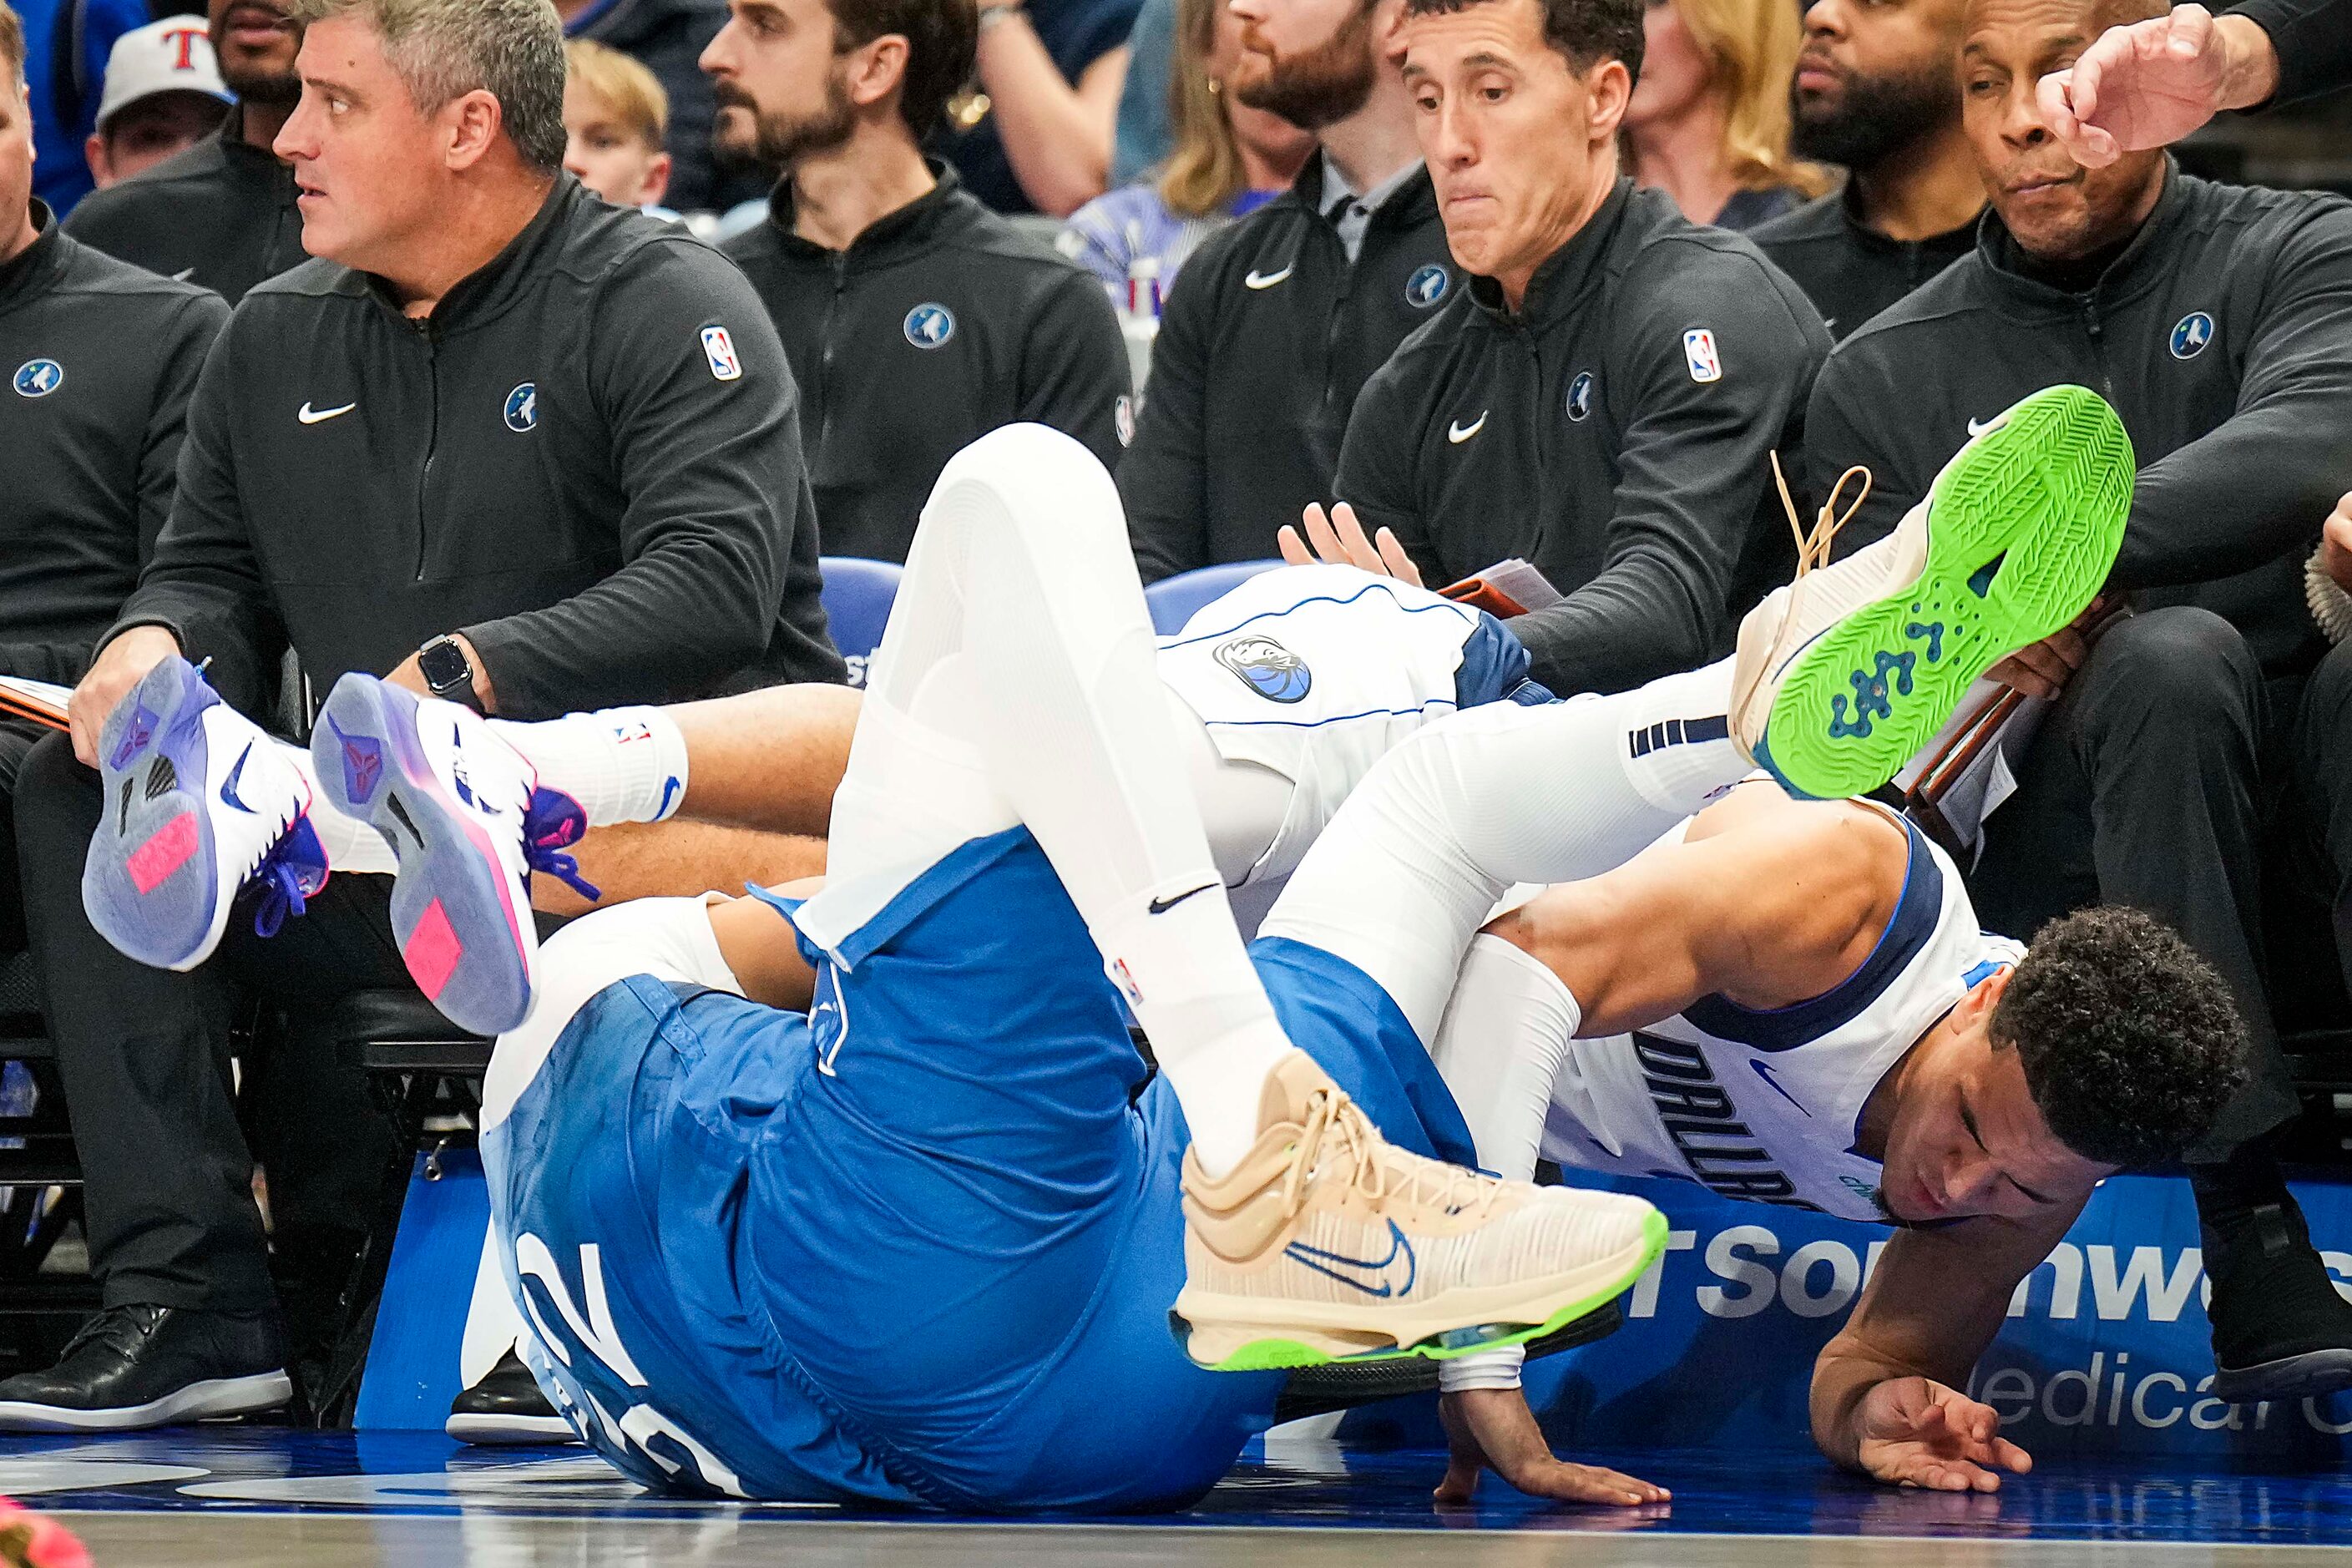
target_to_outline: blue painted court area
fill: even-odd
[[[1059,1528],[778,1505],[735,1506],[648,1496],[579,1448],[475,1450],[423,1434],[330,1434],[220,1426],[105,1440],[17,1439],[0,1447],[0,1489],[68,1519],[101,1563],[162,1568],[183,1563],[328,1561],[350,1550],[345,1568],[375,1562],[733,1563],[905,1560],[1022,1563],[1142,1551],[1208,1561],[1318,1562],[1352,1533],[1355,1561],[1368,1549],[1416,1561],[1424,1549],[1391,1534],[1375,1549],[1360,1531],[1448,1531],[1447,1560],[1484,1560],[1476,1535],[1526,1544],[1528,1531],[1580,1534],[1577,1562],[1682,1563],[1897,1561],[1880,1548],[1916,1556],[1922,1538],[1940,1541],[1936,1562],[1966,1542],[2040,1564],[2136,1557],[2130,1548],[2207,1547],[2202,1562],[2294,1556],[2280,1549],[2352,1546],[2352,1470],[2145,1458],[2062,1458],[1992,1497],[1945,1496],[1874,1489],[1802,1454],[1674,1450],[1591,1456],[1672,1488],[1671,1506],[1641,1511],[1575,1510],[1535,1503],[1490,1480],[1475,1508],[1438,1510],[1428,1499],[1442,1462],[1432,1451],[1348,1449],[1328,1441],[1278,1438],[1251,1455],[1201,1506],[1181,1517],[1054,1521]],[[878,1527],[892,1545],[877,1559]]]

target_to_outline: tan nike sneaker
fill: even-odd
[[[1888,537],[1830,564],[1832,541],[1867,497],[1872,477],[1858,466],[1841,476],[1809,534],[1800,525],[1784,482],[1780,488],[1800,545],[1796,582],[1769,596],[1742,621],[1736,658],[1730,720],[1733,738],[1747,756],[1798,795],[1827,799],[1870,791],[1892,777],[1945,723],[1974,681],[2002,658],[2069,625],[2098,595],[2120,548],[2136,473],[2131,444],[2112,407],[2089,389],[2063,384],[2035,393],[1979,427]],[[1839,510],[1844,487],[1859,476],[1861,491]]]
[[[1548,1335],[1601,1307],[1632,1286],[1665,1247],[1666,1220],[1650,1203],[1625,1194],[1506,1182],[1394,1148],[1309,1056],[1294,1049],[1266,1079],[1258,1142],[1231,1173],[1213,1179],[1191,1152],[1182,1169],[1188,1276],[1171,1319],[1192,1360],[1218,1371],[1251,1371],[1415,1355],[1439,1359]]]

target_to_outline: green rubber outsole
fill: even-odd
[[[1668,1223],[1664,1214],[1654,1211],[1643,1221],[1643,1250],[1638,1261],[1612,1284],[1559,1310],[1542,1322],[1490,1337],[1476,1338],[1454,1345],[1431,1340],[1390,1350],[1337,1356],[1293,1340],[1274,1337],[1250,1342],[1220,1362],[1198,1363],[1218,1373],[1286,1370],[1334,1364],[1351,1364],[1419,1357],[1441,1361],[1477,1352],[1521,1344],[1549,1336],[1611,1302],[1631,1288],[1663,1254],[1668,1238]],[[1171,1323],[1181,1342],[1189,1337],[1189,1327],[1171,1310]]]
[[[2035,393],[2011,409],[1998,426],[1977,439],[1937,477],[1930,497],[1927,563],[1916,582],[1850,614],[1795,656],[1775,695],[1758,760],[1793,791],[1824,800],[1864,793],[1883,784],[1935,737],[1974,682],[2003,657],[2060,630],[2078,616],[2103,587],[2121,544],[2137,471],[2133,447],[2116,413],[2095,392],[2063,384]]]

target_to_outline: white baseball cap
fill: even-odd
[[[175,16],[124,33],[113,45],[108,64],[97,122],[101,129],[121,110],[142,100],[173,91],[195,92],[232,104],[236,99],[222,80],[203,17]]]

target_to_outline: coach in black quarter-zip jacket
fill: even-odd
[[[801,385],[800,426],[825,553],[904,562],[923,504],[946,460],[979,437],[1009,422],[1041,422],[1080,440],[1108,467],[1116,462],[1129,381],[1124,340],[1098,280],[1045,247],[1025,238],[962,188],[953,170],[923,157],[920,142],[970,72],[978,22],[968,0],[832,0],[831,29],[772,26],[765,3],[741,5],[702,57],[718,87],[720,143],[786,171],[772,199],[770,220],[726,245],[767,306]]]
[[[1234,10],[1250,25],[1233,84],[1243,100],[1318,132],[1322,143],[1289,192],[1206,240],[1187,263],[1166,305],[1135,442],[1118,476],[1139,565],[1146,582],[1214,563],[1272,557],[1279,528],[1328,498],[1349,419],[1362,387],[1404,338],[1431,319],[1460,285],[1413,137],[1411,105],[1385,56],[1402,16],[1402,0],[1362,0],[1333,27],[1325,10],[1291,0],[1236,0]]]
[[[562,173],[564,61],[560,26],[546,0],[473,0],[407,10],[406,49],[386,47],[382,0],[304,0],[303,99],[278,139],[294,163],[310,262],[248,293],[214,348],[191,407],[176,500],[142,582],[76,693],[77,739],[88,746],[117,695],[176,648],[250,678],[289,637],[320,688],[352,668],[420,686],[419,644],[446,635],[464,659],[438,689],[516,719],[844,675],[824,632],[790,372],[754,293],[726,259],[662,222],[603,205]],[[240,905],[215,957],[185,974],[147,968],[114,952],[83,913],[80,872],[101,809],[98,781],[60,736],[34,748],[17,791],[28,921],[84,1173],[89,1257],[106,1310],[57,1366],[0,1383],[0,1427],[122,1428],[282,1405],[314,1339],[288,1353],[278,1289],[299,1331],[325,1331],[395,1141],[335,1031],[336,1006],[353,991],[410,986],[391,925],[388,877],[338,875],[271,940],[257,936],[251,903]],[[270,1171],[273,1228],[265,1237],[226,1066],[231,981],[260,991],[289,1031],[255,1088],[254,1137]]]
[[[1703,664],[1728,647],[1729,611],[1762,595],[1793,554],[1769,470],[1769,453],[1800,449],[1805,394],[1830,342],[1812,306],[1745,237],[1686,223],[1666,197],[1617,176],[1615,127],[1642,51],[1641,6],[1628,0],[1413,0],[1405,31],[1404,76],[1454,256],[1472,278],[1466,291],[1404,344],[1363,392],[1347,436],[1335,489],[1370,528],[1391,528],[1431,584],[1451,581],[1512,554],[1527,557],[1568,595],[1563,603],[1512,622],[1541,681],[1562,692],[1616,690]]]
[[[1965,125],[1993,203],[1975,251],[1844,342],[1817,382],[1807,435],[1814,490],[1853,462],[1875,479],[1868,506],[1836,542],[1843,552],[1885,534],[1976,426],[2032,390],[2070,381],[2095,388],[2116,406],[2141,464],[2113,587],[2140,609],[2084,650],[2070,634],[2003,668],[2015,685],[2060,697],[2018,768],[2016,796],[1990,817],[1970,886],[1988,926],[2028,937],[2045,917],[2094,901],[2130,904],[2167,919],[2232,984],[2252,1033],[2252,1080],[2191,1158],[2210,1277],[2219,1398],[2280,1398],[2352,1382],[2352,1308],[2337,1299],[2264,1142],[2298,1104],[2269,1011],[2263,965],[2260,863],[2263,754],[2315,721],[2297,708],[2322,645],[2304,601],[2301,567],[2336,497],[2352,484],[2352,204],[2335,197],[2221,186],[2182,175],[2160,153],[2142,152],[2086,172],[2054,137],[2034,98],[2035,80],[2069,62],[2097,0],[2032,15],[1972,13],[1961,59]],[[2352,776],[2320,781],[2342,795]]]

